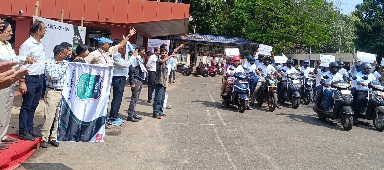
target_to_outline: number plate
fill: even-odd
[[[291,81],[295,84],[299,84],[301,82],[298,80],[293,80]]]
[[[341,90],[341,93],[344,95],[351,94],[351,91],[349,90]]]

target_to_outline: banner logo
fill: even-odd
[[[83,73],[79,78],[78,82],[76,86],[76,95],[80,100],[97,99],[100,97],[102,88],[103,78],[99,75],[92,75],[87,73]]]

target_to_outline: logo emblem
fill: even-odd
[[[103,78],[99,75],[92,75],[87,73],[83,73],[80,77],[78,82],[76,86],[76,93],[77,97],[81,100],[93,99],[97,99],[100,97],[102,88]]]

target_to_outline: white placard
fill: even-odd
[[[330,55],[326,55],[320,54],[320,58],[321,62],[320,66],[327,67],[329,67],[329,65],[331,62],[335,62],[335,56]]]
[[[265,44],[260,44],[259,47],[259,54],[266,55],[271,55],[271,53],[273,49],[273,47],[272,46],[264,45]]]
[[[358,61],[365,62],[374,63],[376,59],[376,54],[373,54],[362,52],[357,51],[357,57]]]
[[[278,64],[285,63],[286,63],[288,59],[286,56],[274,56],[274,63],[280,63]]]
[[[60,44],[63,42],[67,42],[73,45],[73,47],[74,51],[79,44],[84,44],[85,40],[86,32],[86,28],[84,27],[69,24],[56,21],[48,19],[35,16],[33,16],[33,21],[37,20],[41,21],[45,24],[47,32],[46,31],[44,38],[40,40],[43,45],[47,60],[53,57],[54,56],[53,51],[53,50],[55,46]]]
[[[225,48],[225,55],[228,56],[239,56],[240,54],[240,52],[238,48]]]
[[[151,51],[152,53],[154,52],[154,48],[161,48],[159,47],[163,44],[166,44],[167,45],[166,49],[169,51],[170,44],[170,40],[166,40],[154,39],[148,39],[148,51]]]

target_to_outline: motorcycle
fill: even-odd
[[[355,114],[358,114],[360,118],[363,118],[369,120],[373,120],[373,124],[376,130],[380,131],[381,133],[384,129],[384,87],[380,85],[370,85],[371,87],[369,91],[359,91],[356,96],[363,96],[367,99],[363,102],[365,107],[361,107],[356,111],[355,109]]]
[[[179,71],[178,72],[182,73],[182,75],[188,76],[192,73],[193,69],[193,67],[188,66],[185,64],[181,64],[180,68],[179,66],[177,70]]]
[[[344,129],[348,131],[352,129],[353,123],[353,112],[351,106],[353,102],[353,97],[350,90],[349,89],[349,84],[342,81],[340,82],[336,82],[331,84],[331,89],[333,94],[332,97],[333,100],[331,105],[332,111],[333,112],[329,113],[325,111],[326,103],[325,98],[323,97],[319,107],[316,111],[320,120],[326,120],[326,118],[336,119],[340,119]],[[324,79],[328,79],[328,76],[325,76]]]
[[[314,91],[315,93],[314,86],[314,79],[311,77],[306,77],[302,79],[302,83],[300,91],[301,93],[302,99],[304,104],[307,105],[313,101]]]
[[[251,95],[253,95],[253,93],[257,84],[257,83],[259,79],[257,75],[255,74],[257,73],[251,72],[247,75],[249,76],[248,80],[250,88],[251,93],[252,91]]]
[[[201,65],[196,67],[196,72],[192,73],[197,77],[198,75],[202,75],[204,77],[208,77],[208,67],[205,66],[205,65]]]
[[[227,82],[226,95],[222,94],[222,106],[226,106],[235,105],[237,106],[240,113],[244,113],[247,108],[249,99],[249,87],[248,80],[247,76],[240,74],[236,74],[232,77],[227,78]]]
[[[301,84],[299,78],[295,74],[291,74],[287,76],[289,77],[288,78],[286,87],[284,89],[286,90],[282,93],[284,94],[282,99],[284,100],[282,102],[286,101],[292,103],[292,107],[295,109],[299,108],[301,96],[299,91],[301,86]]]
[[[211,77],[215,77],[217,73],[217,68],[214,66],[212,66],[208,68],[208,73]]]
[[[263,103],[267,103],[268,105],[269,111],[272,112],[276,109],[277,105],[278,98],[277,97],[277,88],[276,81],[271,79],[269,75],[267,75],[265,80],[263,82],[259,90],[256,94],[256,100],[260,107]],[[258,80],[261,81],[263,80]]]

